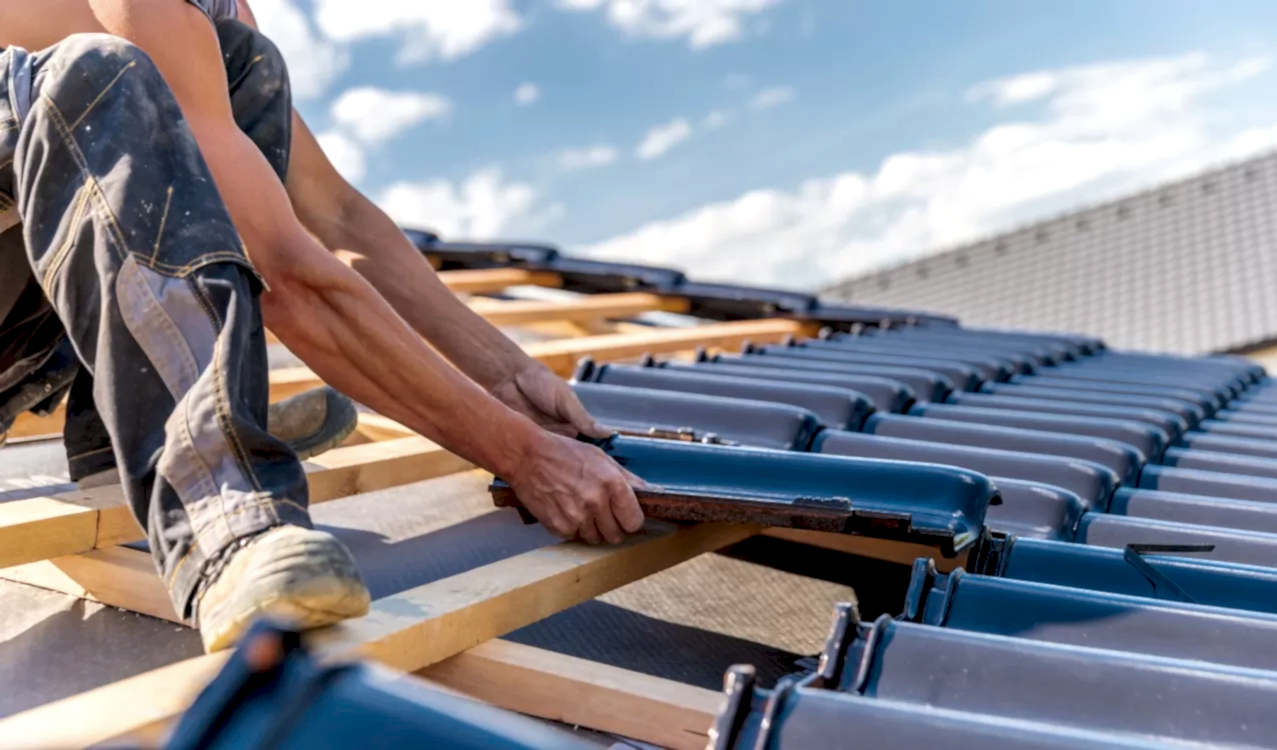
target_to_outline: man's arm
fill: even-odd
[[[255,145],[234,124],[218,40],[209,20],[190,4],[173,0],[89,0],[97,18],[107,31],[132,42],[148,53],[171,87],[257,269],[272,288],[261,300],[264,321],[292,351],[333,386],[509,481],[549,528],[563,534],[579,534],[588,541],[620,539],[619,525],[634,531],[642,517],[622,471],[595,449],[544,432],[526,418],[509,410],[431,351],[364,279],[336,259],[306,233],[294,214],[285,190]]]
[[[453,364],[508,405],[529,416],[544,427],[565,434],[583,433],[592,437],[605,437],[608,431],[591,417],[568,386],[450,292],[392,219],[345,180],[332,165],[301,118],[294,113],[292,147],[286,188],[302,223],[324,244],[369,281],[410,325]]]
[[[567,436],[607,437],[609,430],[594,420],[568,386],[456,298],[441,282],[419,252],[408,241],[392,220],[337,172],[300,116],[294,111],[289,173],[285,186],[300,221],[319,241],[368,280],[409,324],[451,362],[505,404],[549,430]],[[237,0],[239,19],[256,30],[258,25],[247,0]]]

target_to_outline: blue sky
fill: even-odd
[[[249,0],[266,30],[284,49],[294,73],[299,108],[344,173],[401,221],[435,228],[450,237],[540,239],[597,257],[680,266],[701,277],[811,289],[1034,219],[1277,145],[1277,72],[1272,71],[1277,5],[1270,2],[1026,1],[862,3],[833,0]]]

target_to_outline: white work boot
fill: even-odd
[[[351,554],[341,542],[329,534],[293,526],[285,526],[268,531],[233,553],[196,602],[196,614],[205,650],[210,653],[233,646],[257,618],[269,617],[301,629],[317,628],[367,614],[370,604],[370,596]]]

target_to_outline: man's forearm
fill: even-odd
[[[445,286],[419,251],[411,245],[397,225],[365,198],[356,194],[348,200],[338,219],[316,234],[322,243],[338,250],[339,256],[370,282],[407,323],[456,366],[485,388],[491,388],[511,375],[511,370],[527,363],[528,359],[521,348],[472,310]]]
[[[528,444],[538,438],[541,432],[532,422],[505,407],[429,349],[365,280],[352,273],[333,257],[325,254],[322,259],[279,281],[281,285],[263,297],[263,312],[267,325],[323,379],[358,400],[496,474],[509,475],[523,460]],[[484,430],[467,429],[463,425],[484,425]],[[311,242],[307,236],[295,241]]]

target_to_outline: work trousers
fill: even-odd
[[[65,436],[73,480],[118,465],[127,502],[147,533],[150,549],[178,612],[188,617],[200,583],[234,545],[277,525],[310,526],[306,478],[296,455],[267,431],[268,377],[265,336],[258,297],[264,290],[175,98],[148,55],[123,40],[108,35],[77,35],[36,54],[9,48],[0,57],[0,190],[22,222],[0,236],[0,254],[22,245],[34,277],[65,329],[50,335],[67,338],[81,366],[69,396]],[[287,173],[291,131],[291,101],[285,62],[271,42],[237,21],[217,23],[235,118],[282,178]]]

